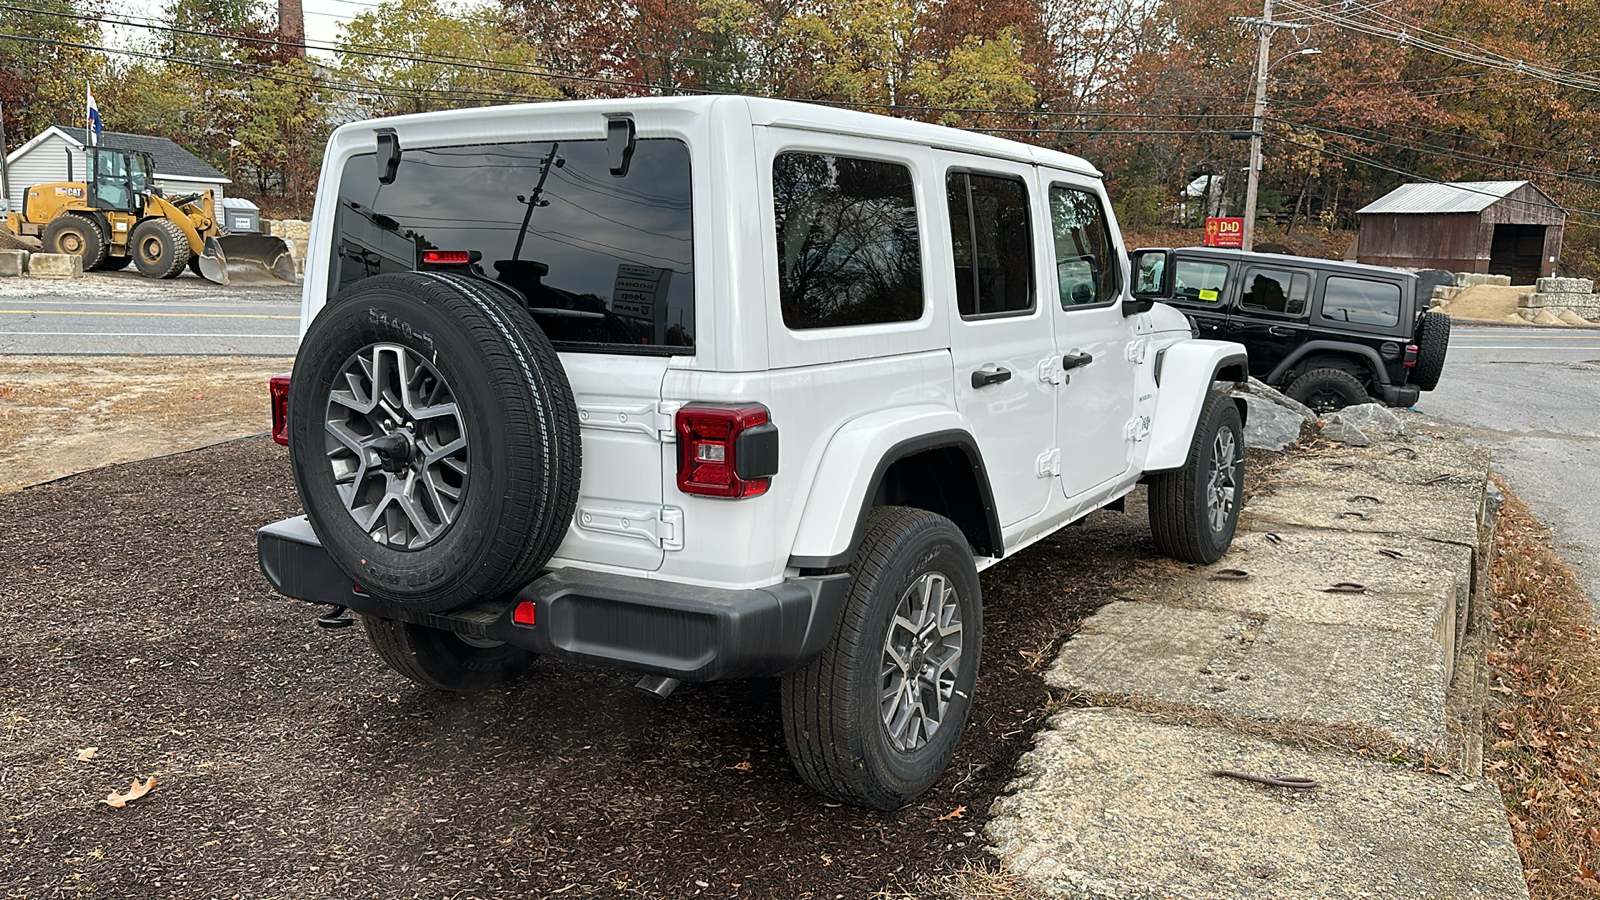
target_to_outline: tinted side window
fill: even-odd
[[[1050,199],[1059,298],[1062,309],[1108,302],[1117,297],[1120,287],[1120,267],[1100,200],[1094,193],[1052,184]]]
[[[793,330],[917,320],[924,306],[920,236],[910,170],[901,164],[790,151],[774,159],[774,195],[781,309],[785,325]]]
[[[1337,321],[1388,327],[1398,324],[1401,304],[1401,288],[1398,284],[1331,275],[1326,282],[1322,307],[1322,317]]]
[[[379,184],[373,154],[353,156],[344,166],[336,215],[329,295],[368,276],[416,269],[426,249],[480,251],[485,273],[523,292],[547,336],[565,349],[601,349],[613,352],[693,353],[694,289],[690,163],[687,145],[673,139],[640,139],[627,177],[611,177],[605,141],[536,142],[405,149],[393,184]]]
[[[1228,275],[1228,268],[1226,264],[1186,260],[1177,260],[1175,270],[1175,299],[1217,304],[1222,298]]]
[[[1026,186],[1020,180],[997,176],[952,172],[947,176],[947,193],[951,218],[958,309],[964,317],[1029,311],[1033,308],[1033,275],[1031,229]]]
[[[1241,305],[1247,308],[1288,315],[1304,315],[1309,289],[1309,277],[1303,273],[1293,273],[1288,271],[1252,268],[1245,271]]]

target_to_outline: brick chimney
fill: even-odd
[[[291,48],[296,56],[305,58],[305,33],[302,0],[278,0],[279,42]]]

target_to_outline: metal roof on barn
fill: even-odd
[[[99,135],[99,145],[116,149],[148,152],[154,163],[155,174],[175,178],[189,178],[223,182],[229,181],[226,175],[168,138],[106,130]],[[56,125],[56,129],[82,146],[85,135],[85,128]]]
[[[1496,181],[1412,184],[1404,185],[1357,211],[1357,214],[1431,214],[1480,212],[1530,183],[1525,180],[1514,181]]]

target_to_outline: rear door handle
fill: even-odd
[[[1294,332],[1289,328],[1281,326],[1271,326],[1267,329],[1269,334],[1276,336],[1288,337],[1293,335]]]
[[[1004,367],[993,370],[980,370],[972,372],[971,381],[973,389],[979,389],[992,384],[1002,383],[1012,378],[1012,372]]]
[[[1093,355],[1086,353],[1064,355],[1062,366],[1064,370],[1070,370],[1082,367],[1093,361]]]

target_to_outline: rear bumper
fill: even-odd
[[[1415,385],[1392,385],[1387,384],[1378,386],[1381,393],[1381,398],[1387,407],[1409,408],[1415,404],[1420,395],[1420,388]]]
[[[270,524],[258,530],[258,556],[263,573],[279,594],[312,603],[340,605],[361,613],[447,630],[482,640],[497,640],[521,646],[541,655],[569,658],[604,666],[695,681],[779,675],[818,656],[831,635],[849,585],[848,574],[791,578],[773,586],[744,590],[710,588],[567,568],[540,575],[512,597],[489,601],[447,614],[418,613],[366,594],[338,569],[320,544],[304,516]],[[525,600],[537,606],[533,627],[513,623],[512,610]]]

